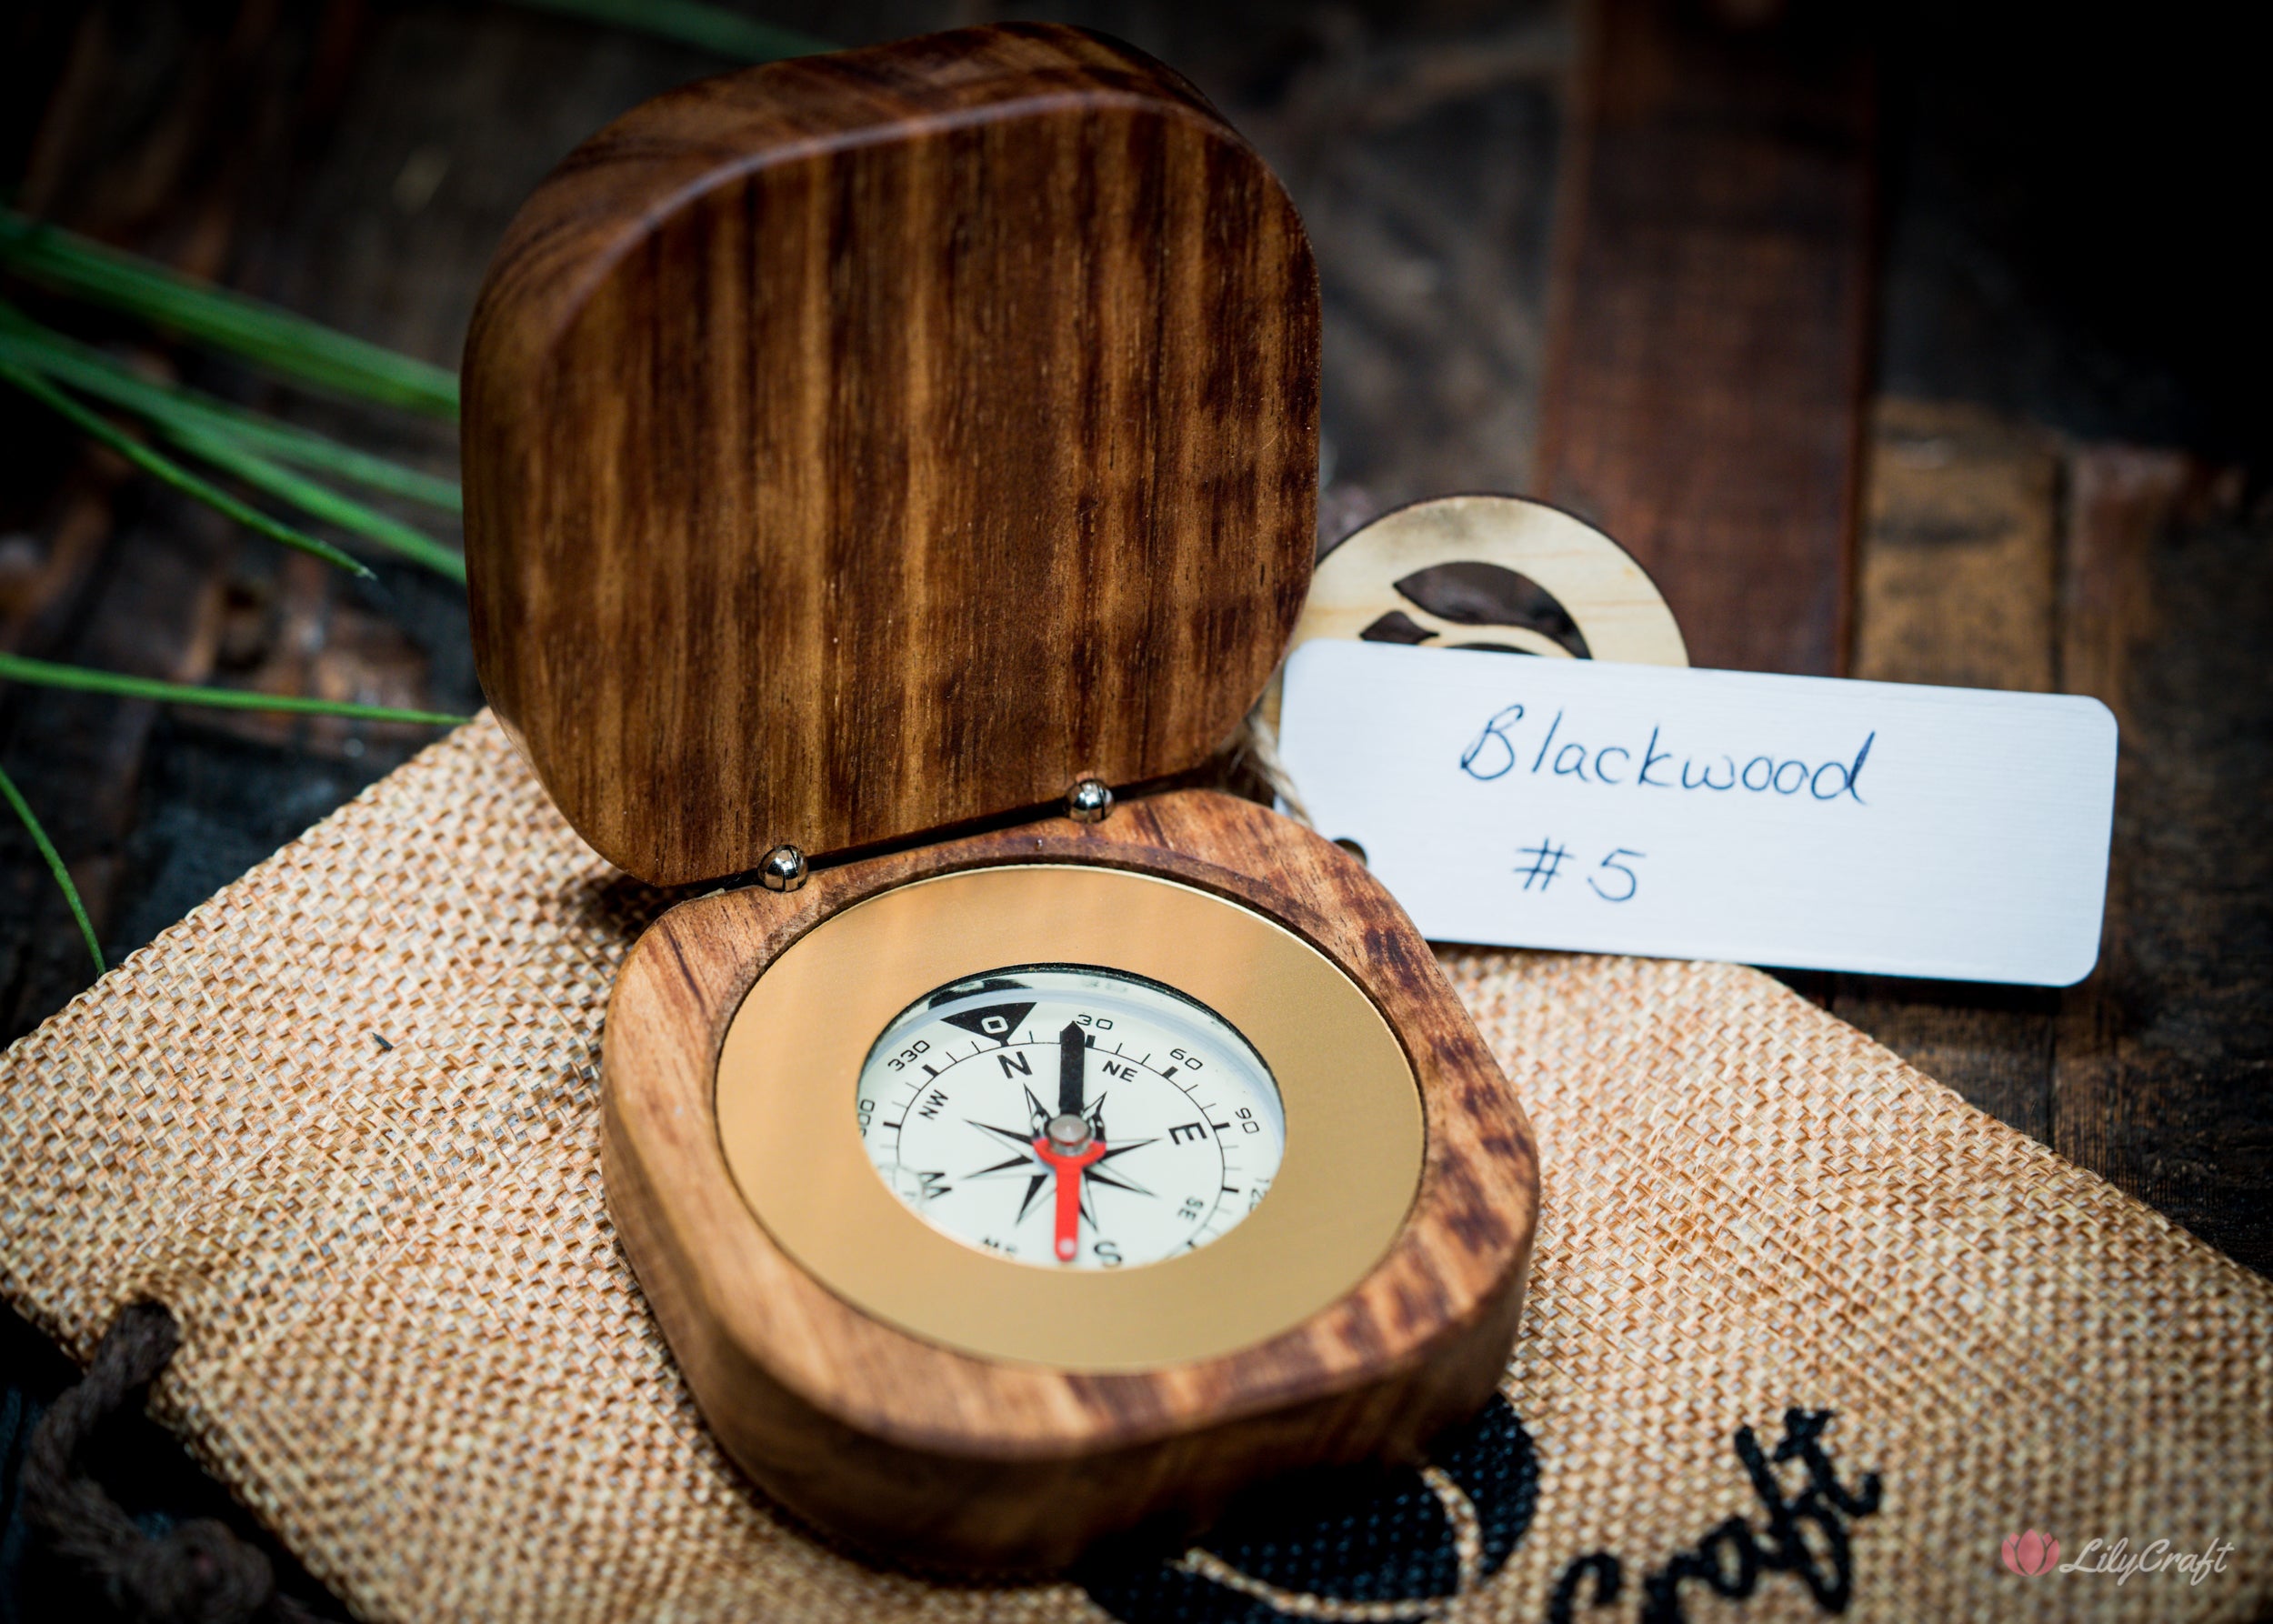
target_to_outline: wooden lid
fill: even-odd
[[[483,686],[566,817],[610,861],[653,883],[746,872],[781,842],[823,856],[1056,800],[1082,776],[1128,785],[1195,767],[1225,740],[1267,682],[1303,602],[1315,543],[1317,330],[1316,271],[1294,208],[1257,156],[1181,77],[1129,47],[1064,27],[1011,25],[765,66],[688,85],[636,109],[573,153],[522,208],[489,270],[466,347],[464,446],[474,638]]]

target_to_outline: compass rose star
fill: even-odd
[[[1035,1152],[1029,1137],[966,1117],[966,1124],[994,1136],[1020,1153],[965,1176],[965,1182],[1021,1170],[1028,1174],[1027,1187],[1019,1204],[1014,1223],[1024,1220],[1042,1189],[1050,1182],[1053,1175]]]
[[[1033,1134],[1007,1129],[972,1118],[966,1118],[966,1124],[996,1138],[1023,1152],[1026,1159],[1036,1160],[1032,1147]]]
[[[1102,1164],[1130,1151],[1157,1142],[1157,1138],[1136,1141],[1110,1148],[1086,1170],[1087,1178],[1105,1185],[1148,1197],[1155,1196],[1156,1192],[1133,1180],[1123,1169],[1106,1170]]]

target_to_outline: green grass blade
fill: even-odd
[[[761,23],[733,11],[692,0],[516,0],[522,5],[641,33],[752,64],[832,52],[840,46],[800,32]]]
[[[466,563],[458,554],[422,532],[289,470],[226,438],[196,430],[165,426],[162,431],[186,451],[258,490],[294,506],[309,516],[363,536],[464,586],[466,579]]]
[[[218,416],[229,436],[275,458],[352,481],[372,490],[408,499],[453,515],[462,515],[465,507],[459,482],[434,476],[354,448],[319,435],[224,407]]]
[[[365,578],[373,577],[370,569],[340,549],[271,517],[195,475],[123,432],[93,411],[61,392],[37,374],[11,362],[0,361],[0,377],[46,405],[89,435],[155,476],[257,532]]]
[[[97,349],[39,325],[0,299],[0,360],[11,361],[162,426],[227,436],[275,459],[313,469],[456,514],[464,511],[459,485],[227,404],[195,390],[154,382]]]
[[[0,796],[4,796],[30,835],[50,871],[61,889],[79,927],[98,975],[105,973],[107,967],[94,929],[78,890],[46,833],[14,782],[5,770],[0,768]]]
[[[456,726],[471,719],[464,716],[173,683],[49,662],[0,651],[0,678],[39,686],[212,708],[333,717],[350,719],[433,726]]]
[[[26,217],[13,210],[0,209],[0,266],[45,286],[128,313],[239,356],[262,368],[339,395],[441,416],[455,416],[458,399],[457,378],[449,371],[343,334],[260,300],[185,276],[149,261]]]

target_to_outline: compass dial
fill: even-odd
[[[1276,1082],[1253,1046],[1215,1011],[1161,983],[1106,968],[1073,964],[1008,967],[945,986],[900,1013],[874,1044],[858,1077],[857,1109],[861,1133],[875,1168],[898,1198],[931,1226],[970,1246],[1033,1266],[1111,1268],[1157,1262],[1219,1239],[1267,1196],[1285,1148],[1284,1111]]]

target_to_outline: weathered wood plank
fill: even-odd
[[[295,37],[255,2],[225,31],[205,33],[181,19],[129,17],[125,7],[95,7],[83,17],[26,161],[24,206],[77,228],[112,229],[178,267],[204,272],[226,251],[250,168],[210,164],[214,120],[245,115],[278,60],[290,60]],[[66,440],[67,451],[43,465],[54,484],[41,528],[25,536],[33,576],[5,630],[11,647],[43,657],[183,682],[211,676],[223,579],[238,550],[236,533],[212,513],[132,477],[121,460]],[[142,813],[138,795],[155,707],[95,696],[18,688],[0,711],[0,747],[72,871],[99,935],[105,935],[122,894],[125,845]],[[0,1031],[11,1038],[32,1026],[90,980],[93,970],[61,897],[12,828],[8,841],[18,942],[0,987]]]
[[[2188,458],[2174,453],[2093,446],[2075,459],[2068,513],[2068,553],[2061,583],[2063,622],[2057,653],[2064,687],[2098,697],[2116,713],[2122,739],[2116,846],[2112,856],[2100,962],[2093,976],[2066,995],[2060,1013],[2052,1097],[2052,1144],[2068,1155],[2135,1189],[2154,1178],[2154,1158],[2136,1152],[2162,1107],[2144,1085],[2171,1079],[2140,1075],[2138,1038],[2152,1011],[2129,1007],[2142,976],[2133,930],[2147,887],[2138,868],[2148,817],[2165,800],[2159,787],[2144,781],[2158,764],[2156,740],[2142,738],[2130,700],[2134,657],[2155,634],[2159,618],[2152,555],[2168,529],[2194,471]]]
[[[1585,53],[1559,221],[1537,489],[1615,536],[1660,583],[1699,666],[1833,675],[1846,667],[1851,552],[1871,286],[1872,106],[1869,57],[1854,37],[1822,23],[1732,28],[1670,0],[1599,0]]]
[[[12,772],[56,840],[99,932],[113,917],[120,897],[125,843],[140,817],[141,772],[157,707],[146,702],[45,689],[20,697],[7,739]],[[83,630],[69,642],[66,657],[84,665],[166,680],[201,680],[209,670],[218,620],[221,580],[236,540],[218,516],[180,502],[155,503],[110,542],[110,560],[90,597]],[[32,898],[21,959],[0,1015],[9,1035],[26,1029],[92,980],[92,967],[62,897],[50,882]]]
[[[2053,691],[2059,469],[2058,448],[2049,437],[1977,407],[1889,398],[1873,407],[1857,580],[1853,677],[1866,679],[2041,692]]]
[[[371,13],[349,3],[282,13],[264,0],[205,13],[116,0],[84,11],[51,78],[19,196],[23,206],[194,272],[264,295],[371,338],[452,362],[480,263],[518,194],[470,195],[441,208],[394,185],[423,134],[455,124],[493,153],[511,150],[517,129],[496,91],[532,33],[556,59],[604,61],[594,101],[562,115],[581,124],[616,110],[620,76],[650,89],[701,70],[705,59],[682,51],[605,51],[606,33],[510,13],[482,19]],[[367,586],[265,543],[226,534],[194,584],[160,560],[169,588],[154,596],[129,584],[171,526],[210,526],[210,516],[80,447],[25,406],[44,454],[24,466],[79,493],[49,494],[12,482],[6,508],[19,529],[0,558],[0,639],[39,656],[195,681],[425,708],[471,710],[476,704],[461,589],[408,566],[380,563],[381,582]],[[131,948],[285,835],[264,808],[305,808],[304,823],[426,742],[433,730],[185,710],[172,711],[14,688],[0,697],[0,743],[82,880],[99,930],[115,954]],[[13,1037],[85,984],[90,967],[52,882],[11,823],[0,835],[7,946],[0,954],[0,1013]],[[445,474],[456,471],[453,426],[336,405],[264,385],[228,363],[167,352],[132,321],[45,303],[34,306],[75,330],[128,340],[162,373],[186,364],[201,384]],[[507,185],[526,185],[557,153],[545,145],[502,170]],[[403,509],[402,516],[450,536],[429,511]],[[115,536],[106,513],[115,501],[131,523]],[[90,740],[105,729],[117,735],[97,761]]]
[[[2123,727],[2123,759],[2103,957],[2096,974],[2063,999],[2053,1090],[2052,1143],[2255,1268],[2273,1268],[2273,972],[2265,924],[2273,915],[2273,857],[2265,840],[2265,807],[2273,802],[2273,686],[2266,682],[2262,652],[2273,643],[2273,573],[2263,567],[2268,522],[2238,523],[2198,464],[2174,453],[2088,446],[2072,462],[2060,663],[2063,686],[2107,701]]]

